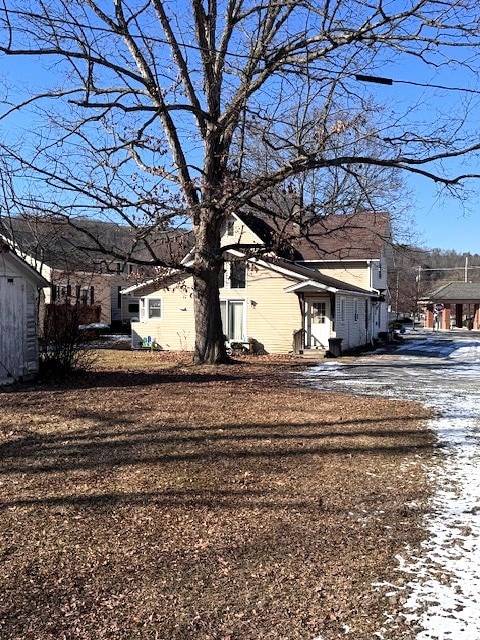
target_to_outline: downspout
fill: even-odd
[[[336,306],[336,298],[335,293],[331,292],[330,293],[330,307],[331,325],[331,329],[332,333],[335,332],[335,328]]]

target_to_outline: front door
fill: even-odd
[[[328,298],[311,299],[307,301],[307,314],[306,318],[307,340],[306,346],[310,348],[328,348],[328,340],[330,336],[330,302]]]

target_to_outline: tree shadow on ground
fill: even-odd
[[[133,387],[150,387],[169,383],[174,384],[189,383],[202,384],[218,382],[227,382],[238,381],[239,377],[228,373],[211,371],[185,371],[181,370],[175,371],[169,370],[165,371],[160,369],[159,371],[146,372],[140,371],[102,371],[79,373],[72,377],[62,380],[55,380],[46,382],[38,381],[31,381],[19,382],[9,385],[0,386],[0,394],[24,393],[30,391],[44,391],[71,390],[116,387],[128,388]]]
[[[261,423],[249,423],[218,428],[181,427],[183,433],[174,426],[156,426],[110,432],[100,429],[77,433],[69,431],[51,434],[30,434],[2,445],[0,449],[0,475],[19,473],[27,475],[62,473],[77,471],[118,469],[124,467],[148,465],[168,465],[182,463],[212,463],[231,460],[239,462],[251,459],[283,459],[308,455],[328,456],[359,453],[375,455],[403,455],[413,450],[432,447],[432,442],[417,430],[402,428],[380,429],[386,423],[383,417],[326,423],[318,422],[277,425]],[[388,420],[389,425],[405,425],[405,417],[399,416]],[[351,429],[357,423],[360,429]]]

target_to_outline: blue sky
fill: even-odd
[[[477,132],[465,141],[469,145],[480,142],[478,128],[480,109],[480,82],[476,72],[468,73],[458,66],[451,67],[447,59],[450,52],[446,51],[446,64],[437,68],[429,67],[412,58],[404,57],[396,63],[391,62],[384,67],[373,70],[372,74],[393,79],[392,86],[367,83],[373,98],[399,114],[415,105],[414,117],[418,115],[435,126],[451,114],[453,121],[463,107],[469,107],[468,129]],[[415,238],[415,244],[432,249],[454,250],[460,253],[480,253],[480,180],[466,181],[467,189],[461,198],[449,195],[432,181],[421,176],[409,175],[405,177],[406,188],[410,191],[410,212],[415,228],[411,230]],[[468,159],[449,160],[445,164],[449,176],[460,175],[467,173],[480,173],[480,160]],[[454,89],[445,91],[439,90],[437,85]],[[458,55],[457,50],[451,50],[451,56]]]
[[[477,198],[472,194],[465,206],[456,199],[439,197],[435,192],[435,188],[428,180],[412,179],[410,181],[416,203],[412,207],[412,212],[416,227],[417,244],[429,248],[437,248],[447,250],[454,250],[460,253],[480,253],[480,212]]]
[[[477,195],[472,193],[465,202],[438,195],[435,185],[427,179],[415,177],[407,177],[407,186],[411,191],[411,213],[416,229],[416,244],[424,247],[473,253],[480,253],[480,214],[478,204],[480,200],[480,188]],[[480,89],[476,79],[455,73],[450,69],[433,71],[410,61],[404,61],[398,65],[391,64],[384,69],[371,71],[376,75],[383,75],[394,79],[394,86],[369,85],[368,89],[380,103],[397,103],[424,100],[426,112],[431,108],[434,92],[425,86],[416,86],[408,84],[410,80],[426,85],[430,82],[437,82],[446,85]],[[6,62],[4,69],[11,81],[16,83],[26,91],[44,78],[39,62],[32,58],[23,60],[18,58]],[[446,103],[437,103],[443,107],[452,107],[462,96],[461,92],[447,94]],[[1,123],[0,128],[0,137],[5,135],[6,123]],[[470,170],[477,170],[474,165]]]

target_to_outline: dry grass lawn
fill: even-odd
[[[320,392],[300,386],[293,373],[296,363],[285,358],[251,358],[240,364],[215,368],[189,366],[187,358],[168,354],[102,350],[94,370],[72,382],[54,386],[31,385],[0,389],[0,639],[5,640],[234,640],[339,638],[370,639],[390,615],[385,637],[411,638],[410,632],[395,615],[396,603],[372,583],[400,580],[394,557],[408,544],[414,547],[422,540],[422,506],[429,495],[423,468],[432,454],[433,437],[425,428],[426,411],[416,404]]]

